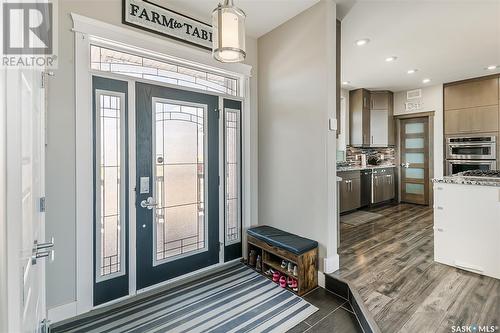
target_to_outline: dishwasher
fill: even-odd
[[[366,169],[361,171],[361,189],[360,193],[361,199],[360,198],[361,207],[369,206],[371,204],[372,198],[372,170],[370,169]]]

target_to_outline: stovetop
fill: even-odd
[[[482,177],[489,178],[500,178],[500,170],[489,170],[485,171],[479,170],[473,170],[469,171],[465,171],[460,173],[461,176],[468,177],[479,177],[484,178]]]

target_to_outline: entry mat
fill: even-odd
[[[239,263],[232,267],[163,292],[132,302],[114,308],[98,314],[55,325],[50,328],[50,332],[114,332],[149,332],[225,332],[285,332],[295,326],[319,309],[291,292],[280,287],[270,280],[244,265]]]
[[[340,218],[340,222],[355,226],[361,225],[383,217],[383,215],[376,213],[364,211],[355,211],[355,212],[347,214],[348,215],[342,215]]]

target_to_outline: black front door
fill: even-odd
[[[136,83],[136,241],[137,289],[141,289],[214,264],[219,263],[219,198],[218,97],[199,93],[141,83]]]

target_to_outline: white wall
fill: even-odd
[[[335,118],[335,3],[330,0],[322,0],[316,5],[305,11],[258,39],[259,87],[259,224],[273,226],[306,237],[317,240],[320,245],[320,258],[336,257],[335,200],[335,153],[336,147],[335,132],[328,131],[328,118]],[[320,259],[320,270],[323,265]]]
[[[434,145],[433,149],[434,157],[434,176],[435,178],[443,176],[443,158],[444,160],[443,149],[443,84],[436,85],[422,88],[422,99],[421,97],[422,108],[417,111],[405,111],[405,103],[407,102],[406,95],[406,91],[394,93],[394,116],[434,111]]]
[[[76,205],[75,170],[76,165],[75,146],[75,111],[74,38],[70,13],[72,12],[109,23],[145,33],[150,34],[121,24],[122,0],[95,1],[81,0],[61,0],[59,4],[59,33],[59,68],[54,71],[56,76],[49,79],[48,90],[48,139],[46,168],[47,204],[48,209],[46,217],[47,229],[47,238],[54,236],[56,244],[56,260],[47,266],[47,306],[52,308],[76,301],[76,230],[75,213]],[[247,58],[246,63],[254,66],[251,82],[251,109],[252,117],[251,124],[246,124],[253,135],[251,154],[252,165],[250,190],[251,206],[244,209],[251,209],[255,217],[257,213],[257,115],[257,40],[247,37]],[[206,22],[211,13],[207,13]]]
[[[7,198],[6,187],[6,135],[6,119],[7,109],[5,95],[6,91],[6,69],[0,69],[0,152],[0,332],[7,332],[8,313],[7,309],[8,305],[7,300],[7,222],[6,202]]]

